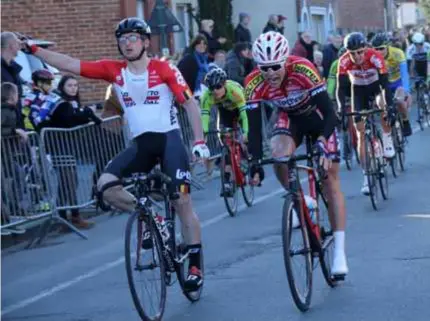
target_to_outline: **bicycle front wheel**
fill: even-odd
[[[388,176],[387,169],[386,163],[387,165],[387,160],[382,157],[378,157],[376,160],[378,175],[377,175],[381,192],[383,199],[387,201],[389,193]],[[383,145],[382,140],[379,133],[378,134],[376,138],[380,147],[381,145],[381,149]]]
[[[243,197],[245,202],[248,207],[250,207],[253,205],[254,197],[254,185],[252,184],[251,169],[250,163],[247,157],[247,153],[241,148],[241,164],[243,168],[241,168],[244,178],[244,183],[241,187]]]
[[[221,176],[221,193],[225,203],[228,212],[231,217],[236,216],[238,205],[238,189],[237,187],[235,173],[230,163],[230,167],[231,168],[230,175],[230,181],[227,181],[226,174],[227,158],[231,162],[229,150],[227,147],[223,147],[221,155],[221,172],[220,170]],[[226,188],[229,186],[231,188]]]
[[[367,180],[368,180],[369,194],[371,200],[372,206],[374,210],[378,210],[378,205],[379,201],[378,200],[379,196],[377,182],[378,169],[375,154],[371,138],[370,136],[366,136],[365,141],[365,157]]]
[[[166,300],[166,291],[165,268],[162,251],[163,245],[153,220],[137,211],[130,216],[127,222],[125,234],[125,262],[128,282],[134,305],[141,319],[145,321],[161,321],[164,312]],[[151,236],[152,242],[151,248],[144,250],[142,247],[143,233],[147,228]]]
[[[307,226],[302,215],[300,215],[301,209],[301,204],[291,193],[286,196],[283,208],[282,228],[284,260],[288,281],[292,297],[298,309],[303,312],[308,311],[311,302],[312,286],[312,253]],[[294,226],[292,222],[298,220],[300,226]],[[295,241],[298,245],[294,246]]]

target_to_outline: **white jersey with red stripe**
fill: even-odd
[[[122,107],[131,133],[133,138],[138,136],[146,132],[159,132],[164,133],[179,128],[176,109],[174,103],[174,97],[180,105],[182,104],[192,96],[191,92],[179,70],[173,65],[163,61],[151,59],[148,65],[147,71],[140,75],[133,74],[129,69],[126,61],[108,60],[103,60],[91,62],[85,61],[81,61],[81,70],[80,74],[85,77],[95,79],[102,79],[113,84],[113,88]]]

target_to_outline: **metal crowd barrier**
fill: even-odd
[[[40,140],[38,135],[34,132],[28,132],[28,141],[24,141],[18,136],[9,136],[1,138],[1,231],[2,235],[17,234],[21,234],[26,231],[21,229],[19,225],[35,220],[51,216],[55,208],[52,197],[49,192],[50,176],[45,174],[43,168],[43,159],[40,152]]]
[[[46,229],[54,221],[64,224],[85,239],[87,237],[71,224],[66,218],[67,210],[82,209],[94,204],[93,188],[107,163],[127,146],[126,140],[120,116],[104,119],[102,124],[97,126],[92,123],[71,128],[43,128],[40,134],[41,157],[50,161],[44,170],[46,176],[50,170],[54,172],[56,177],[49,186],[49,191],[55,200],[55,206],[56,210],[42,229]],[[43,238],[46,233],[41,232]]]

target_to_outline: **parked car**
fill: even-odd
[[[33,72],[40,69],[47,69],[53,73],[55,78],[53,85],[55,89],[62,76],[59,70],[51,66],[44,62],[36,56],[19,51],[18,55],[15,59],[15,61],[24,68],[20,71],[20,75],[24,82],[23,89],[23,94],[26,95],[30,90],[31,92],[32,81],[31,77]],[[48,41],[35,39],[32,39],[35,44],[43,48],[47,48],[54,45],[56,43]]]

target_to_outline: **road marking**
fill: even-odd
[[[105,264],[84,274],[80,275],[69,281],[61,283],[47,290],[45,290],[36,295],[12,305],[2,309],[1,315],[4,315],[25,307],[40,300],[44,298],[52,295],[77,283],[84,280],[95,276],[101,273],[119,265],[123,263],[125,259],[122,257],[116,260]]]
[[[121,257],[114,261],[106,263],[101,266],[86,273],[78,276],[72,280],[61,283],[47,290],[45,290],[36,295],[2,309],[1,316],[23,308],[42,299],[53,295],[58,292],[63,290],[76,284],[83,280],[96,276],[123,263],[125,258]],[[204,228],[212,225],[220,221],[229,216],[228,211],[203,222],[200,227]],[[284,190],[282,187],[272,192],[263,196],[259,197],[254,200],[254,204],[260,203],[270,198],[281,194]],[[238,210],[242,210],[246,208],[246,204],[243,204],[238,207]],[[420,131],[420,127],[414,127],[413,133]],[[304,178],[300,180],[302,183],[308,179]],[[341,164],[343,167],[344,163],[342,160]],[[428,127],[426,123],[424,127]],[[412,217],[414,216],[410,215],[408,216]]]

